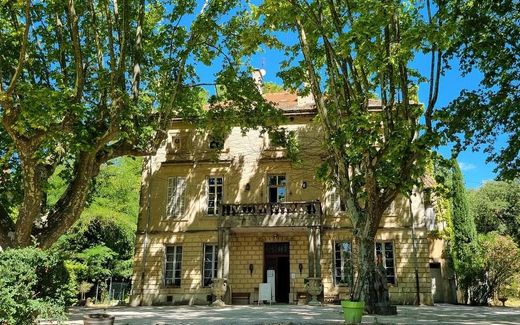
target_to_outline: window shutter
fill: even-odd
[[[332,188],[329,192],[329,205],[332,211],[330,212],[335,213],[337,213],[343,210],[341,205],[341,201],[340,196],[336,188]]]
[[[169,179],[168,177],[168,181],[167,202],[167,217],[172,217],[174,214],[174,210],[173,212],[174,206],[174,194],[176,186],[176,182],[177,178],[175,177],[170,177]]]
[[[186,181],[184,177],[178,177],[177,180],[175,195],[175,206],[176,206],[174,215],[177,217],[181,216],[184,214],[185,206],[185,195]]]
[[[167,209],[167,217],[179,217],[183,215],[185,210],[185,197],[186,181],[185,177],[170,177],[168,180],[168,191],[167,196],[168,200]]]

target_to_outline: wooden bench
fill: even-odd
[[[248,292],[235,292],[237,293],[232,293],[232,305],[249,305],[250,303],[250,293]]]

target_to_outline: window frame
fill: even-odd
[[[216,216],[220,215],[222,211],[222,206],[224,199],[224,177],[216,175],[211,175],[206,177],[206,215]],[[210,208],[210,203],[212,200],[210,197],[213,194],[215,199],[213,199],[214,206]],[[218,196],[218,190],[219,186],[221,188],[220,199],[219,203]],[[215,182],[212,186],[210,183],[210,179],[214,179]],[[221,184],[218,184],[217,179],[221,179]],[[215,193],[211,193],[211,188],[214,188],[214,192]]]
[[[183,246],[181,245],[164,245],[164,264],[163,279],[163,283],[165,287],[169,287],[180,288],[182,284],[182,268]],[[173,259],[169,262],[168,258],[169,255],[173,255]],[[169,271],[173,273],[170,279],[167,275]],[[171,247],[174,249],[173,253],[169,253],[168,251]],[[179,277],[175,277],[177,272],[179,272]],[[171,264],[172,268],[168,269]],[[180,258],[180,260],[177,259]]]
[[[375,240],[374,250],[375,258],[377,261],[377,256],[378,248],[377,250],[378,243],[382,248],[381,254],[382,252],[383,263],[385,267],[387,274],[387,281],[388,285],[393,286],[397,286],[398,282],[397,280],[396,263],[395,246],[393,240]],[[385,248],[386,244],[390,244],[391,248],[392,258],[387,257],[386,251],[390,251]],[[391,268],[394,274],[388,274],[388,269]],[[388,266],[390,259],[392,262],[392,266]],[[389,278],[393,278],[393,282],[389,281]]]
[[[266,189],[267,193],[266,197],[267,199],[267,203],[274,203],[272,204],[288,202],[288,179],[286,174],[284,173],[270,173],[272,174],[267,174],[266,179],[267,184]],[[277,198],[276,196],[277,201],[275,202],[270,202],[270,189],[272,188],[276,188],[277,190]],[[283,188],[281,187],[285,188],[285,193],[284,200],[282,201],[278,201],[278,188]],[[285,182],[285,186],[280,186],[278,178],[280,176],[284,177]],[[276,185],[271,185],[270,182],[270,178],[272,177],[276,177]]]
[[[184,176],[170,176],[167,180],[166,205],[166,219],[174,219],[181,218],[184,216],[186,209],[186,200],[187,178]],[[183,180],[179,201],[175,202],[174,198],[175,198],[179,189],[179,180]]]
[[[203,243],[203,249],[202,253],[203,255],[201,269],[202,267],[202,281],[201,283],[203,288],[209,288],[213,282],[214,279],[218,277],[218,244],[214,243]],[[206,268],[206,262],[207,248],[212,246],[212,261],[208,261],[212,264],[210,269]],[[206,276],[206,271],[212,272],[211,278]],[[210,279],[210,280],[206,285],[206,279]]]
[[[345,266],[348,262],[352,266],[352,242],[348,240],[342,240],[340,241],[333,241],[332,258],[333,268],[333,280],[334,286],[341,286],[348,287],[350,286],[348,282],[340,282],[342,281],[337,279],[345,278]],[[339,277],[337,273],[338,269],[337,263],[338,261],[337,255],[338,251],[336,245],[349,244],[349,253],[350,257],[346,260],[344,259],[344,255],[342,254],[343,250],[340,250],[340,272]],[[351,273],[353,271],[352,267],[350,269]],[[350,276],[352,277],[352,273]]]
[[[328,204],[331,209],[332,214],[336,214],[346,212],[346,208],[345,204],[341,201],[341,197],[339,193],[338,192],[337,187],[333,186],[329,191],[328,200],[329,200]]]

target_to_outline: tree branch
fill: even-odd
[[[30,0],[27,0],[25,7],[25,25],[19,57],[18,64],[15,71],[14,75],[12,77],[8,87],[5,93],[5,96],[10,96],[13,92],[23,68],[25,62],[25,58],[27,49],[28,37],[31,24],[30,7]]]
[[[73,49],[75,66],[76,75],[75,84],[75,92],[74,101],[79,102],[82,96],[84,84],[84,78],[83,63],[81,49],[80,38],[78,28],[78,19],[75,8],[74,0],[69,0],[68,5],[68,19],[71,26],[72,45]]]
[[[35,236],[40,247],[44,248],[48,248],[76,222],[80,215],[85,205],[91,184],[92,179],[98,174],[101,163],[97,159],[95,152],[81,152],[77,158],[77,165],[74,171],[74,177],[65,191],[53,208],[46,216],[46,225],[42,228],[37,228],[33,229],[33,235]]]

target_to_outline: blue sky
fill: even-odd
[[[490,163],[486,163],[486,156],[482,151],[474,152],[470,149],[461,153],[458,157],[458,161],[464,176],[467,188],[478,188],[483,182],[495,179],[496,173],[493,172],[495,165]],[[448,71],[441,80],[437,107],[443,107],[459,95],[461,89],[475,89],[478,85],[481,76],[479,72],[475,72],[463,77],[457,67],[456,61],[452,65],[452,70]],[[252,59],[252,64],[256,67],[265,69],[267,73],[264,80],[279,83],[282,82],[276,75],[279,70],[279,64],[283,59],[283,54],[275,51],[268,50],[257,55]],[[428,71],[430,63],[429,57],[420,56],[413,62],[413,66],[422,71]],[[421,102],[427,102],[428,90],[425,84],[420,86],[419,95]],[[442,147],[438,149],[446,158],[451,155],[451,147]],[[287,42],[293,42],[288,36]]]
[[[470,149],[459,154],[458,161],[465,178],[466,187],[471,189],[480,187],[483,182],[495,179],[497,174],[493,172],[496,165],[491,163],[486,163],[486,156],[482,150],[474,152]],[[463,77],[457,67],[458,65],[456,61],[450,63],[452,69],[441,78],[437,107],[444,107],[459,95],[462,89],[473,89],[477,88],[482,75],[477,71]],[[274,50],[264,49],[263,52],[259,53],[252,58],[251,63],[255,68],[262,68],[268,71],[263,81],[269,81],[282,84],[282,80],[276,76],[280,69],[280,62],[284,60],[283,52]],[[425,75],[429,75],[430,63],[430,59],[429,55],[418,55],[412,66],[420,71]],[[293,44],[297,41],[296,36],[289,33],[279,33],[278,35],[281,42],[285,44]],[[428,84],[422,84],[419,88],[419,100],[424,103],[427,102],[428,94]],[[216,66],[204,67],[201,76],[208,81],[212,79],[210,75],[214,73],[218,70]],[[439,152],[446,157],[451,157],[451,148],[447,146],[439,148]],[[505,142],[497,140],[496,146],[499,147]]]

